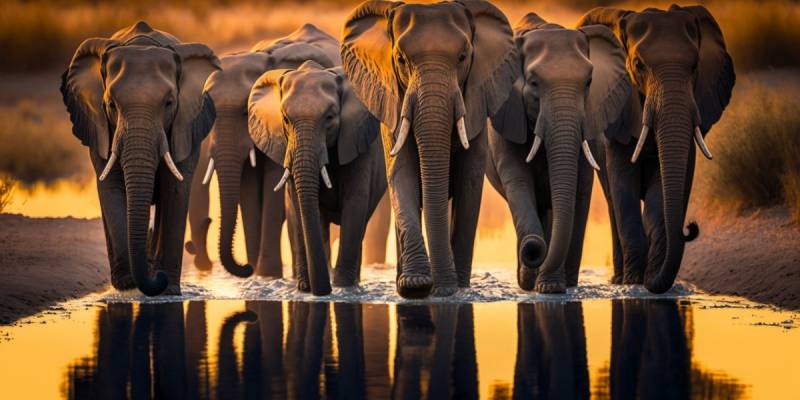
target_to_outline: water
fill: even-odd
[[[515,290],[512,275],[501,272],[476,272],[473,288],[445,301],[404,301],[395,295],[391,286],[392,269],[370,267],[367,272],[376,278],[357,292],[339,292],[320,300],[294,291],[289,280],[233,280],[220,271],[207,275],[187,272],[183,297],[146,299],[135,293],[105,292],[70,301],[0,330],[0,398],[241,398],[417,398],[476,397],[487,398],[691,398],[706,399],[763,398],[800,398],[796,379],[800,374],[800,315],[738,299],[706,295],[683,283],[664,296],[647,295],[643,288],[606,285],[605,268],[586,268],[581,275],[581,288],[564,295],[538,296]]]

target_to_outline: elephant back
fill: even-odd
[[[313,25],[307,23],[285,37],[273,40],[263,40],[255,44],[251,49],[252,52],[264,52],[273,55],[277,58],[284,58],[283,53],[303,53],[298,58],[302,58],[314,60],[326,68],[338,66],[342,65],[341,57],[339,53],[339,43],[337,39]],[[280,67],[289,67],[287,66],[277,66]],[[295,67],[299,67],[300,63]]]

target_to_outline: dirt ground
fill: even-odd
[[[78,297],[107,288],[109,283],[106,251],[101,221],[97,219],[51,218],[30,218],[19,215],[0,214],[0,324],[9,324],[24,316],[33,314],[56,302]],[[773,208],[747,216],[712,219],[701,223],[701,236],[687,246],[680,277],[711,293],[738,295],[757,301],[796,310],[800,309],[800,229],[788,222],[788,211],[783,208]]]
[[[800,228],[790,222],[788,209],[782,207],[775,207],[739,217],[731,216],[719,217],[700,224],[700,236],[694,241],[686,245],[684,258],[679,277],[693,283],[702,290],[712,293],[727,294],[742,296],[758,302],[773,304],[796,310],[800,310]]]

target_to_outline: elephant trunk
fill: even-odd
[[[160,157],[158,151],[161,147],[162,135],[153,134],[156,128],[152,128],[148,118],[143,119],[147,122],[130,121],[118,140],[122,140],[120,164],[122,168],[126,190],[129,263],[131,267],[134,281],[141,292],[148,296],[160,295],[168,287],[168,280],[166,274],[161,271],[156,271],[155,276],[151,279],[147,247],[148,231],[150,219],[150,208],[153,197],[155,177]]]
[[[249,277],[253,272],[253,268],[250,264],[241,265],[237,263],[233,255],[233,243],[237,222],[238,209],[240,201],[241,183],[242,172],[245,156],[233,138],[237,126],[228,118],[220,118],[215,127],[220,137],[219,143],[214,152],[215,168],[217,172],[219,187],[221,217],[220,222],[219,251],[221,263],[226,270],[237,277]],[[222,136],[226,136],[230,140],[224,140]]]
[[[455,96],[460,94],[455,77],[445,63],[430,62],[419,66],[416,84],[411,86],[416,88],[417,109],[413,119],[413,130],[419,154],[422,196],[422,206],[424,214],[429,254],[435,290],[447,287],[456,287],[457,282],[450,240],[448,217],[449,174],[454,122],[454,104]]]
[[[576,104],[582,104],[574,88],[568,87],[553,88],[547,103],[549,110],[541,115],[545,118],[545,145],[551,190],[552,212],[552,228],[546,256],[539,270],[538,282],[545,284],[544,286],[538,285],[537,290],[547,292],[562,292],[566,290],[564,271],[564,265],[571,243],[573,230],[581,140],[581,122],[575,113]]]
[[[693,98],[689,85],[688,72],[680,65],[666,66],[658,71],[656,90],[650,96],[657,96],[652,103],[657,111],[655,123],[655,135],[660,166],[666,248],[662,265],[649,265],[645,281],[646,288],[653,293],[663,293],[670,289],[677,275],[682,259],[685,241],[683,230],[686,202],[686,178],[689,158],[692,150],[693,117],[696,112],[696,106],[689,100]]]
[[[315,295],[326,295],[332,292],[329,275],[328,264],[328,259],[325,252],[319,208],[319,193],[321,164],[319,158],[318,149],[314,140],[315,125],[313,121],[297,121],[294,125],[296,141],[291,164],[292,176],[299,206],[303,237],[305,244],[306,258],[309,272],[308,276],[311,292]]]

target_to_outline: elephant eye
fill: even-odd
[[[406,62],[405,59],[401,53],[398,53],[397,60],[399,64],[404,65],[405,65]]]
[[[170,108],[173,104],[173,100],[171,99],[170,99],[166,101],[165,106],[166,108]]]
[[[459,56],[458,62],[461,63],[465,61],[467,56],[465,52],[462,52]]]
[[[116,110],[116,105],[114,101],[109,101],[108,107],[112,110]]]
[[[637,58],[635,61],[635,67],[638,71],[642,72],[643,71],[645,67],[643,61],[642,63],[641,59]]]

